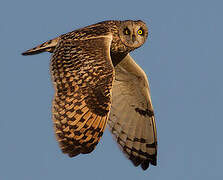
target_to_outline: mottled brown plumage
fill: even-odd
[[[100,139],[104,131],[108,118],[111,130],[121,147],[123,151],[137,167],[140,163],[144,170],[148,168],[149,164],[156,165],[157,143],[154,116],[148,86],[148,82],[145,74],[129,55],[129,52],[141,46],[145,41],[148,35],[148,31],[144,22],[127,20],[129,21],[105,21],[76,30],[62,35],[44,43],[23,53],[23,55],[30,55],[40,53],[45,51],[52,52],[51,62],[51,66],[50,70],[55,91],[52,108],[52,117],[54,124],[56,137],[63,152],[72,157],[82,153],[89,153],[94,150]],[[120,82],[119,78],[123,79]]]

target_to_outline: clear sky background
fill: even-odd
[[[70,179],[117,180],[121,179],[180,180],[208,180],[212,179],[219,180],[223,179],[223,98],[223,1],[211,0],[141,0],[83,1],[69,0],[71,1],[23,0],[16,1],[4,0],[0,2],[0,99],[0,180],[53,180]],[[55,139],[51,119],[51,103],[53,92],[49,72],[50,53],[46,53],[26,57],[19,55],[24,51],[61,34],[101,21],[111,19],[142,19],[148,24],[150,31],[150,37],[144,46],[133,52],[132,55],[149,77],[153,103],[155,110],[158,135],[158,167],[151,166],[147,171],[143,171],[139,168],[134,167],[122,154],[108,130],[107,129],[95,151],[88,155],[80,155],[74,158],[70,158],[62,154]]]

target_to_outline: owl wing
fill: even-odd
[[[152,106],[150,94],[149,85],[146,75],[142,69],[137,65],[130,55],[127,55],[115,68],[115,80],[113,85],[112,96],[112,105],[109,119],[108,123],[111,131],[115,137],[122,150],[133,163],[136,166],[141,165],[144,170],[148,168],[149,164],[156,165],[157,145],[157,141],[156,128],[153,108]]]
[[[75,156],[81,153],[89,153],[94,150],[102,135],[107,121],[111,105],[111,90],[113,82],[114,70],[110,56],[110,48],[112,37],[109,33],[108,35],[94,37],[84,40],[74,40],[67,38],[61,39],[56,47],[51,59],[51,75],[55,90],[52,108],[52,117],[54,124],[56,137],[63,152],[68,154],[71,157]]]

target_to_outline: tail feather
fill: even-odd
[[[33,55],[38,54],[44,52],[51,52],[51,54],[54,50],[60,39],[60,37],[56,37],[58,38],[53,39],[43,43],[43,44],[40,45],[26,51],[21,54],[23,55]]]

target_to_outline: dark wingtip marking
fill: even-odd
[[[20,54],[24,56],[28,55],[28,53],[27,52],[23,52],[23,53]]]
[[[147,153],[142,151],[143,150],[138,150],[134,148],[130,148],[126,146],[125,147],[124,145],[123,150],[127,152],[126,149],[130,149],[133,152],[135,152],[139,154],[140,155],[146,156],[146,159],[143,159],[138,156],[133,155],[132,152],[130,155],[129,153],[129,158],[131,161],[135,166],[139,166],[141,164],[142,169],[145,170],[149,167],[149,163],[150,164],[154,166],[158,165],[157,164],[157,161],[156,154],[151,155]]]
[[[69,153],[68,156],[71,158],[76,156],[80,154],[80,150],[79,149],[77,150],[75,152],[75,150]]]
[[[146,160],[142,162],[141,167],[144,171],[145,170],[149,168],[149,162],[150,164],[149,160]]]
[[[140,158],[135,156],[131,154],[129,158],[132,162],[134,165],[135,167],[136,165],[136,167],[140,165],[142,161]]]
[[[157,166],[157,161],[155,157],[154,159],[150,160],[150,162],[153,166]]]

